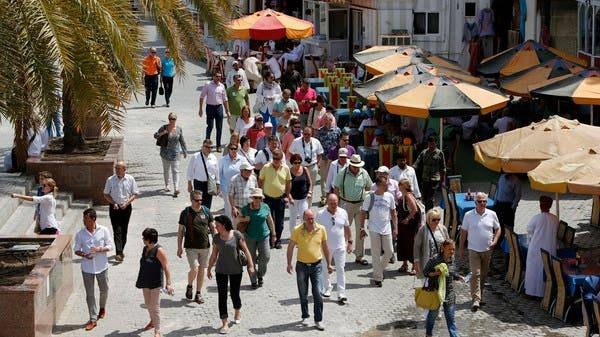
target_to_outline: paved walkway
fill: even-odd
[[[167,119],[167,114],[172,111],[179,115],[178,124],[182,126],[189,150],[198,151],[205,134],[205,122],[197,117],[199,88],[207,81],[204,69],[189,62],[186,66],[188,74],[182,81],[176,79],[171,108],[145,108],[142,102],[130,102],[125,129],[125,156],[129,173],[135,177],[143,194],[134,204],[124,262],[111,265],[109,270],[110,290],[106,316],[92,332],[84,332],[83,327],[88,318],[84,292],[79,271],[79,259],[74,261],[75,289],[54,329],[54,336],[68,337],[95,336],[127,337],[132,336],[151,336],[153,332],[144,332],[140,330],[149,320],[141,292],[134,286],[142,248],[141,233],[145,227],[155,227],[160,233],[159,243],[168,250],[176,295],[163,297],[161,304],[162,331],[164,336],[177,337],[216,334],[219,322],[217,304],[216,281],[206,281],[205,304],[199,305],[184,299],[187,274],[187,261],[175,257],[178,213],[190,202],[184,193],[178,199],[160,191],[163,187],[161,162],[152,135]],[[295,278],[285,273],[285,250],[271,250],[271,260],[263,289],[251,290],[248,276],[244,276],[242,283],[242,324],[232,327],[230,334],[236,336],[260,335],[279,336],[330,336],[405,336],[424,335],[424,324],[421,312],[415,308],[413,298],[414,278],[397,274],[398,263],[389,266],[383,288],[369,287],[370,267],[359,267],[351,262],[346,265],[348,303],[343,306],[326,299],[324,307],[325,332],[319,332],[312,327],[307,328],[300,326],[300,310]],[[475,314],[469,310],[468,287],[463,284],[457,286],[458,300],[457,323],[463,336],[583,336],[583,328],[566,326],[539,309],[536,303],[517,297],[498,282],[493,282],[493,292],[486,290],[487,305]],[[568,197],[561,203],[561,218],[572,224],[586,221],[592,208],[589,199]],[[537,192],[527,189],[517,213],[517,232],[524,232],[523,224],[537,211]],[[106,207],[96,207],[99,211],[99,223],[110,226]],[[6,137],[0,137],[0,153],[11,146]],[[444,320],[439,320],[437,334],[446,336]],[[0,133],[13,135],[4,122],[0,127]],[[223,204],[221,198],[215,198],[214,210],[220,210]],[[156,35],[152,27],[148,27],[151,41]],[[182,171],[187,167],[187,161],[183,162]],[[224,140],[230,136],[224,131]],[[347,260],[353,261],[351,254]]]

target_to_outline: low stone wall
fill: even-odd
[[[110,146],[104,158],[95,160],[87,158],[82,155],[80,159],[76,154],[68,160],[46,160],[42,158],[29,158],[27,161],[27,174],[36,176],[39,171],[48,171],[52,173],[60,190],[71,192],[76,199],[92,199],[94,204],[107,204],[103,197],[103,190],[106,179],[114,173],[114,164],[119,160],[123,159],[123,138],[113,138]]]
[[[29,242],[34,241],[53,242],[36,264],[34,268],[21,285],[11,286],[0,286],[0,317],[2,324],[0,331],[0,337],[46,337],[51,335],[53,326],[61,313],[68,298],[71,294],[73,289],[72,244],[72,236],[68,235],[52,236],[38,235],[15,237],[0,237],[0,242],[21,240]]]

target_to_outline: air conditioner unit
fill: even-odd
[[[402,34],[404,35],[380,35],[380,45],[402,46],[403,45],[411,45],[411,36],[407,34]]]

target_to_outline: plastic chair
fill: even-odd
[[[571,247],[574,245],[574,241],[576,230],[575,228],[568,226],[566,226],[564,235],[563,240],[565,247]]]
[[[507,241],[509,248],[509,252],[508,269],[505,277],[505,281],[511,284],[514,276],[515,263],[514,244],[512,235],[512,231],[509,227],[505,226],[504,228],[505,238]]]
[[[525,266],[525,262],[522,257],[519,247],[518,242],[518,237],[516,233],[512,232],[511,234],[513,242],[513,251],[515,262],[514,272],[511,284],[512,289],[519,293],[520,293],[523,287],[524,282]]]
[[[566,322],[568,314],[572,306],[575,302],[573,297],[567,293],[564,274],[565,275],[562,264],[562,260],[555,256],[551,256],[553,272],[555,277],[556,283],[556,297],[553,314],[553,317],[560,319],[564,322]]]

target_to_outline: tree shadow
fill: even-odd
[[[159,234],[159,237],[167,238],[176,237],[178,236],[178,232],[168,232],[170,233],[165,233]]]
[[[85,324],[66,324],[62,325],[54,325],[52,330],[52,334],[55,335],[60,335],[60,334],[69,332],[77,330],[83,330],[85,326]]]
[[[280,305],[285,306],[300,305],[300,299],[296,297],[296,298],[283,299],[278,301]],[[311,300],[312,296],[309,296],[308,301],[309,299],[309,303],[311,303]]]
[[[123,337],[140,336],[140,335],[144,330],[141,328],[130,332],[122,332],[119,330],[114,330],[114,331],[110,333],[105,335],[105,337]]]
[[[201,326],[203,327],[192,329],[189,327],[185,327],[163,334],[164,337],[174,337],[193,336],[213,334],[218,334],[218,330],[211,326]]]

